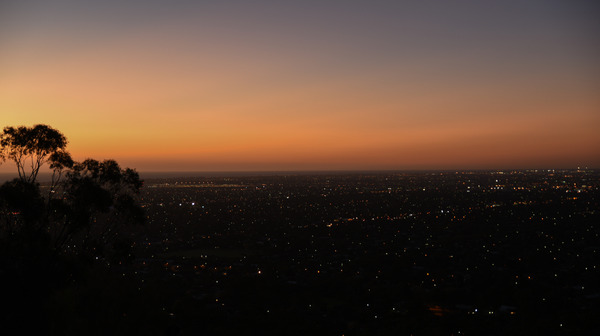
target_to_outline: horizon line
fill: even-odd
[[[142,178],[191,177],[197,177],[208,176],[212,177],[225,176],[270,176],[293,175],[312,175],[341,174],[369,174],[404,173],[437,173],[492,172],[539,172],[584,171],[599,171],[600,168],[580,167],[562,168],[483,168],[441,169],[333,169],[311,170],[221,170],[206,171],[200,170],[174,170],[170,171],[166,170],[155,171],[151,170],[136,170]],[[0,172],[0,182],[6,181],[11,177],[18,177],[17,172]],[[50,171],[41,171],[38,176],[40,181],[44,180],[53,173]]]

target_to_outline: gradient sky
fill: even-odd
[[[560,0],[444,1],[141,1],[106,0],[100,1],[0,0],[0,127],[45,123],[63,132],[70,141],[69,150],[77,160],[111,158],[142,171],[193,171],[393,169],[572,168],[579,166],[600,167],[600,5],[597,1]],[[11,171],[15,167],[5,162],[0,171]]]

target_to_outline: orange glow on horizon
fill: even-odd
[[[447,26],[431,26],[431,31],[423,31],[419,22],[405,22],[416,30],[391,30],[379,21],[395,26],[398,22],[382,12],[371,25],[357,26],[355,19],[368,20],[355,12],[338,23],[325,19],[315,22],[322,30],[306,26],[303,20],[278,27],[279,21],[260,20],[262,13],[235,16],[217,6],[215,16],[201,20],[161,18],[155,26],[144,21],[110,36],[93,27],[78,33],[74,26],[53,26],[56,21],[22,25],[15,21],[14,35],[9,35],[0,69],[0,126],[47,124],[66,134],[72,155],[79,160],[89,157],[101,159],[112,158],[141,170],[217,170],[432,169],[575,167],[579,165],[600,168],[600,127],[599,70],[584,46],[560,47],[560,35],[548,35],[548,45],[537,37],[538,32],[514,31],[502,25],[510,39],[475,39],[450,17]],[[454,48],[445,35],[448,27],[454,27],[459,47]],[[581,34],[574,23],[565,20],[565,34]],[[520,40],[523,35],[540,43],[539,51],[528,39]],[[9,164],[2,164],[0,171],[11,171]],[[36,27],[47,35],[29,32]],[[550,17],[540,25],[557,22]],[[86,12],[93,23],[95,14]],[[219,20],[226,17],[227,26]]]

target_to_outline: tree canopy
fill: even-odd
[[[137,196],[142,185],[139,175],[134,169],[121,168],[115,160],[98,161],[93,159],[87,159],[82,162],[75,162],[66,149],[68,140],[61,132],[47,125],[36,125],[32,127],[23,126],[13,127],[5,127],[0,135],[0,160],[14,161],[19,177],[0,186],[0,240],[17,241],[43,237],[47,248],[53,253],[66,254],[93,254],[98,258],[119,239],[119,229],[144,222],[143,212],[137,201]],[[44,164],[48,164],[53,173],[51,183],[40,185],[37,180],[40,169]]]
[[[52,322],[48,318],[54,297],[63,289],[75,284],[81,285],[89,280],[84,274],[96,269],[108,269],[108,265],[133,260],[131,235],[136,225],[144,222],[145,216],[137,198],[143,183],[134,169],[120,167],[115,160],[98,161],[90,158],[76,163],[66,149],[68,140],[61,132],[47,125],[32,126],[5,127],[0,135],[0,164],[7,161],[15,163],[18,177],[0,185],[0,273],[6,292],[1,303],[8,313],[0,317],[0,323],[31,329],[31,334],[48,334]],[[38,183],[39,171],[46,163],[52,172],[51,182]]]
[[[17,171],[20,179],[26,182],[35,182],[37,178],[41,166],[49,160],[53,167],[65,166],[72,161],[69,154],[65,149],[68,142],[66,138],[61,132],[46,125],[39,124],[32,127],[21,126],[15,127],[8,126],[4,128],[0,138],[1,159],[4,160],[8,159],[14,161],[17,167]]]

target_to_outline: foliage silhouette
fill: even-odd
[[[137,224],[144,223],[145,215],[137,200],[142,183],[137,172],[130,168],[122,169],[115,160],[100,161],[89,159],[76,163],[66,150],[67,140],[62,133],[46,125],[5,127],[0,137],[0,163],[11,160],[16,166],[19,177],[0,185],[0,275],[4,288],[10,289],[3,301],[4,306],[10,308],[10,313],[0,317],[0,324],[23,325],[34,331],[47,333],[47,327],[53,323],[47,319],[51,314],[47,306],[59,292],[78,282],[87,281],[84,276],[89,270],[113,263],[130,260],[132,243],[127,234]],[[48,164],[52,172],[51,184],[41,184],[36,180],[43,164]],[[32,324],[27,322],[36,320],[39,324]]]
[[[46,161],[50,161],[51,165],[57,167],[62,166],[71,159],[69,154],[64,151],[68,142],[65,136],[60,132],[47,125],[41,125],[39,124],[32,127],[21,126],[17,127],[5,127],[0,137],[0,147],[2,151],[1,159],[4,160],[7,158],[15,162],[20,179],[27,182],[35,182],[40,169]]]
[[[57,225],[54,227],[60,231],[54,231],[55,248],[63,250],[73,250],[79,253],[84,252],[91,254],[95,257],[101,257],[105,247],[110,247],[111,243],[116,242],[122,246],[119,235],[123,227],[132,224],[140,224],[144,222],[144,214],[136,199],[142,184],[137,171],[130,169],[121,169],[115,160],[107,160],[100,162],[92,159],[88,159],[80,163],[76,163],[69,169],[63,182],[58,185],[57,192],[64,196],[60,199],[53,199],[50,208]],[[81,250],[87,248],[86,252]]]
[[[25,227],[29,230],[38,230],[40,234],[47,235],[54,252],[66,254],[86,254],[90,257],[101,257],[106,249],[119,238],[119,229],[132,224],[143,223],[144,214],[136,199],[142,184],[137,172],[131,168],[122,169],[115,160],[100,161],[87,159],[80,163],[74,161],[66,150],[67,139],[62,133],[46,125],[36,125],[32,127],[5,127],[0,139],[3,160],[12,160],[16,165],[19,178],[6,183],[1,187],[0,200],[2,223],[0,237],[6,238],[15,234]],[[47,162],[53,173],[47,197],[42,196],[37,178],[40,168]],[[29,162],[29,169],[25,168]]]

